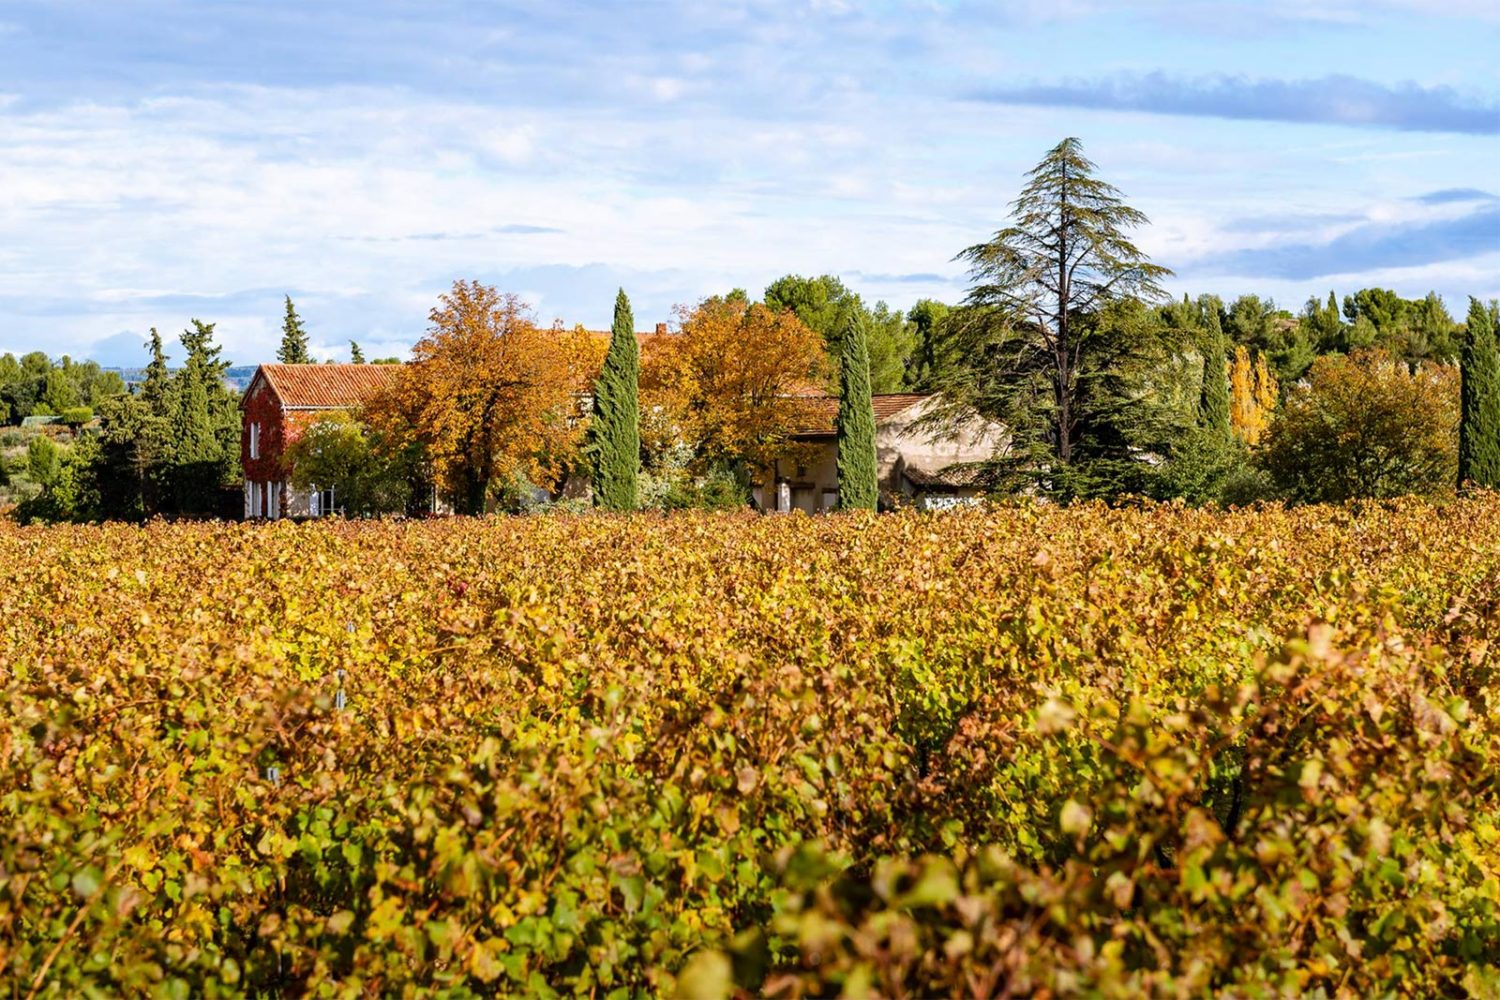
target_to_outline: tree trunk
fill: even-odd
[[[1072,431],[1072,389],[1070,375],[1069,302],[1068,263],[1068,172],[1064,163],[1060,193],[1058,255],[1058,307],[1056,321],[1057,327],[1055,344],[1057,391],[1057,454],[1060,462],[1067,464],[1071,461]]]
[[[1058,432],[1057,453],[1060,461],[1065,464],[1071,462],[1071,446],[1072,402],[1069,381],[1069,362],[1067,350],[1060,335],[1056,359],[1057,371],[1057,410]]]

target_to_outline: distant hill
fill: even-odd
[[[243,391],[251,380],[258,366],[249,365],[247,366],[233,366],[227,370],[224,381],[232,389],[237,392]],[[117,372],[132,390],[144,380],[146,369],[142,367],[105,367],[105,371]]]

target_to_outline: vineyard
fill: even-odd
[[[1025,508],[869,517],[605,516],[302,524],[0,527],[0,983],[10,996],[300,994],[874,995],[1429,995],[1500,992],[1500,735],[1492,703],[1500,693],[1500,496],[1454,501],[1222,513],[1187,509]]]

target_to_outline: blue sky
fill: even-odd
[[[272,358],[285,292],[294,296],[320,354],[340,358],[353,337],[371,354],[401,353],[425,330],[427,310],[455,278],[477,278],[523,295],[542,319],[606,326],[617,285],[630,292],[640,328],[671,319],[673,306],[739,285],[757,291],[781,273],[837,273],[866,297],[905,307],[921,296],[957,301],[966,285],[954,254],[999,227],[1027,169],[1062,136],[1078,135],[1103,174],[1153,219],[1137,241],[1176,274],[1172,292],[1263,293],[1294,309],[1309,296],[1379,284],[1413,297],[1435,289],[1461,314],[1468,295],[1500,297],[1500,6],[1495,0],[996,0],[645,0],[641,2],[407,0],[0,0],[0,351],[40,350],[135,364],[149,326],[173,337],[193,316],[212,321],[236,364]]]

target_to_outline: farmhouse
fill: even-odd
[[[878,483],[884,508],[908,501],[925,508],[947,506],[982,493],[971,464],[989,460],[1009,440],[1002,425],[975,417],[953,423],[932,420],[940,399],[933,394],[899,393],[874,395]],[[815,423],[795,437],[789,456],[763,471],[753,486],[754,501],[763,509],[812,513],[838,507],[837,443],[837,397],[818,397]]]
[[[334,410],[357,408],[371,394],[388,386],[398,373],[399,365],[355,364],[264,364],[258,367],[242,397],[241,459],[244,476],[244,513],[246,518],[316,517],[336,510],[337,498],[327,489],[292,490],[285,458],[286,449],[321,415]]]
[[[355,409],[392,382],[400,370],[400,365],[350,364],[265,364],[258,367],[242,398],[242,459],[245,518],[319,517],[337,511],[339,500],[329,488],[293,489],[286,450],[308,426],[330,411]],[[974,418],[956,425],[934,424],[931,419],[939,398],[929,394],[901,393],[874,395],[879,485],[883,507],[909,501],[923,507],[946,506],[982,492],[968,464],[986,461],[1007,441],[1001,425]],[[752,483],[752,499],[764,510],[817,512],[836,508],[838,501],[836,423],[838,398],[822,395],[815,399],[811,425],[795,436],[786,456],[761,472]],[[638,334],[643,344],[653,335]]]

